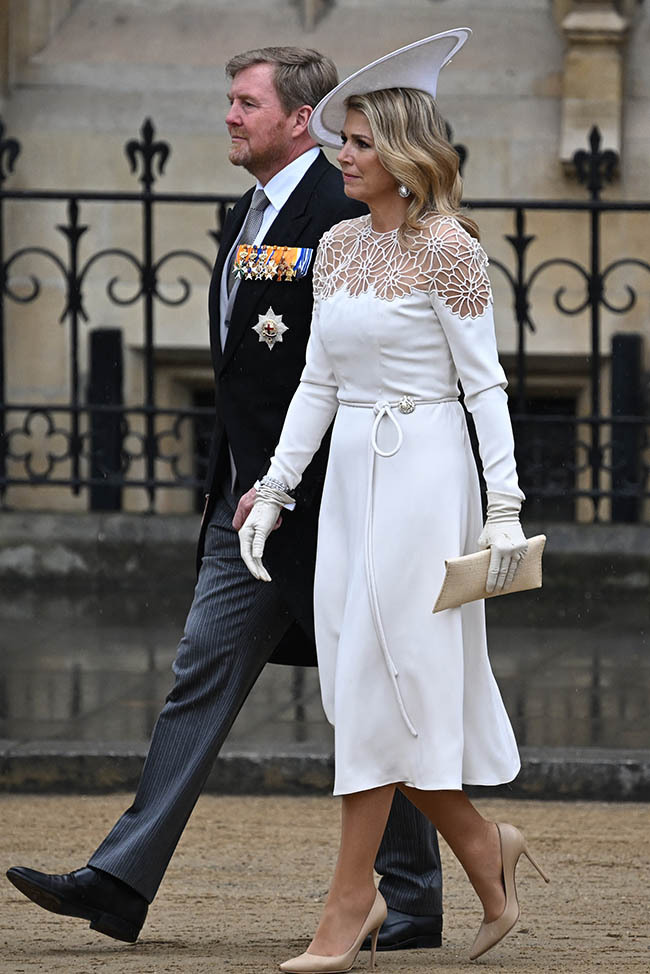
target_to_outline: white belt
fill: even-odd
[[[403,431],[392,410],[397,409],[404,415],[414,412],[417,405],[437,404],[447,402],[458,402],[457,397],[452,397],[437,399],[421,399],[405,395],[396,401],[381,400],[374,403],[343,400],[339,400],[340,405],[352,407],[373,409],[375,416],[371,432],[370,442],[371,448],[365,526],[365,571],[372,617],[376,633],[402,718],[411,734],[417,738],[418,733],[413,724],[406,709],[398,683],[399,672],[390,653],[381,617],[374,566],[373,530],[375,461],[377,456],[389,458],[395,455],[401,447],[403,440]],[[377,441],[378,430],[384,418],[392,422],[397,432],[397,442],[391,451],[381,451]]]

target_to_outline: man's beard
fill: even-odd
[[[229,151],[229,160],[233,165],[242,167],[255,176],[260,172],[267,170],[286,157],[286,147],[279,145],[267,144],[263,150],[259,151],[252,150],[249,141],[245,140],[241,142],[232,144]]]
[[[242,142],[234,143],[230,146],[229,155],[229,161],[236,166],[242,166],[248,169],[248,165],[251,160],[251,153],[249,144],[246,140]]]

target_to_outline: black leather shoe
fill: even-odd
[[[5,875],[16,888],[39,906],[54,913],[90,920],[90,928],[115,939],[132,943],[136,941],[146,917],[148,904],[145,898],[123,882],[102,871],[87,866],[64,875],[47,874],[23,867],[11,867]]]
[[[440,947],[442,942],[442,915],[428,916],[421,916],[406,914],[389,907],[387,917],[380,930],[376,949],[385,951]],[[371,945],[369,936],[362,945],[362,950],[369,950]]]

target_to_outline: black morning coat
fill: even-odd
[[[266,471],[280,434],[289,403],[297,387],[304,364],[313,303],[312,286],[313,263],[320,238],[333,224],[368,212],[365,206],[345,197],[341,173],[321,152],[282,208],[264,238],[264,244],[311,248],[314,252],[306,277],[291,281],[244,280],[240,282],[223,351],[220,336],[220,282],[225,261],[245,219],[253,193],[250,189],[227,215],[209,289],[210,342],[216,383],[216,411],[206,482],[207,502],[198,545],[198,561],[202,557],[206,526],[229,467],[228,444],[232,451],[243,493]],[[283,512],[283,524],[267,540],[264,561],[295,621],[272,656],[273,662],[307,665],[316,664],[313,629],[313,585],[318,513],[327,458],[327,440],[309,465],[296,492],[296,510]],[[271,350],[253,329],[271,307],[288,329]]]

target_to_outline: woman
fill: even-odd
[[[444,559],[491,546],[490,590],[509,585],[527,545],[518,518],[523,495],[518,486],[503,375],[496,352],[487,265],[474,221],[459,211],[461,188],[457,159],[434,101],[437,72],[469,35],[462,29],[427,39],[382,59],[343,82],[313,112],[310,131],[319,142],[343,145],[338,156],[348,196],[367,203],[370,215],[338,224],[322,238],[314,271],[314,312],[306,365],[267,476],[259,483],[256,503],[240,534],[243,557],[256,578],[270,579],[261,561],[265,541],[334,417],[335,421],[321,509],[315,587],[315,623],[323,703],[328,719],[335,725],[336,793],[343,796],[341,847],[333,880],[317,932],[306,953],[280,966],[286,972],[349,971],[364,938],[371,932],[373,948],[387,909],[373,881],[373,865],[396,786],[432,820],[462,864],[483,905],[484,917],[470,955],[478,958],[513,927],[519,912],[513,877],[520,854],[528,854],[523,836],[513,827],[486,821],[463,794],[462,783],[492,785],[512,780],[520,769],[515,739],[488,661],[482,601],[433,615],[431,608],[444,574]],[[488,517],[482,532],[479,486],[457,385],[459,377],[476,425],[488,495]]]

